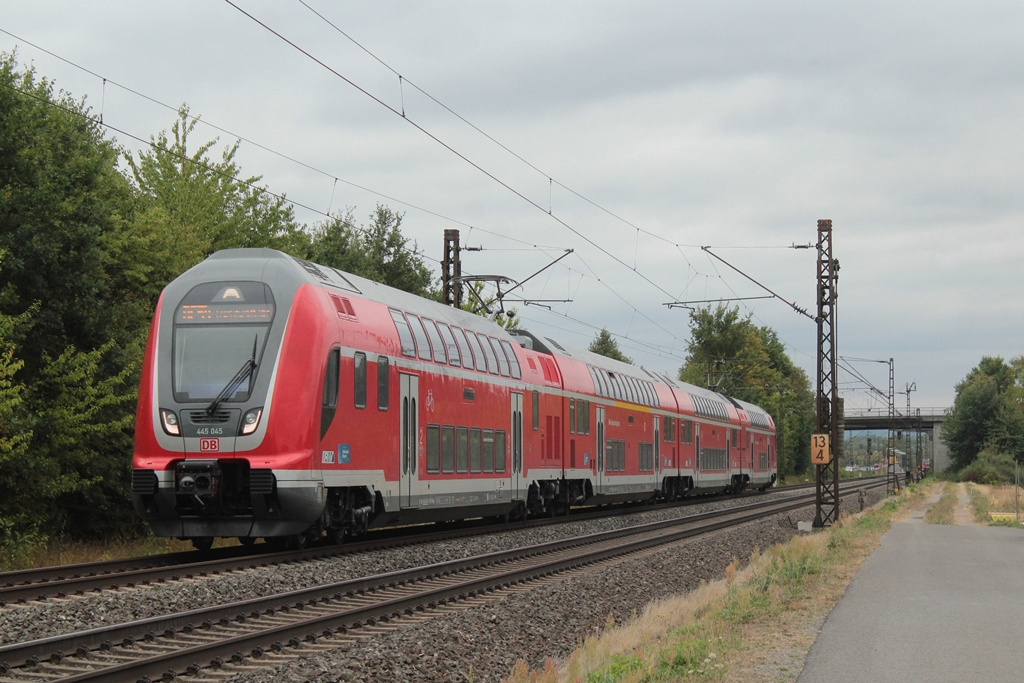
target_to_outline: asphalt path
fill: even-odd
[[[1024,681],[1024,530],[973,525],[934,525],[922,523],[924,508],[912,513],[906,522],[895,523],[857,573],[842,599],[831,612],[809,654],[797,683],[890,682],[923,682]]]

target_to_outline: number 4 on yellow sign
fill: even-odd
[[[817,465],[827,465],[830,461],[830,434],[811,434],[811,463]]]

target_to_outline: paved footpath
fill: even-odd
[[[1024,682],[1024,530],[1003,527],[930,525],[922,523],[924,508],[911,514],[907,522],[895,523],[883,538],[881,546],[864,562],[845,594],[827,618],[798,679],[798,683],[887,682]]]

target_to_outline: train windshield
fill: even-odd
[[[275,312],[274,300],[269,287],[257,282],[203,283],[192,289],[177,307],[173,324],[172,371],[174,399],[181,402],[221,400],[226,402],[247,400],[256,377],[266,341]],[[249,367],[249,372],[239,375],[242,367]]]

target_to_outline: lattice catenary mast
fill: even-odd
[[[841,451],[840,416],[840,404],[838,399],[836,329],[836,308],[839,262],[832,257],[832,220],[819,220],[817,224],[818,235],[817,248],[818,252],[817,269],[818,303],[817,320],[818,344],[817,377],[817,434],[829,434],[830,457],[827,464],[815,465],[817,469],[815,527],[829,526],[838,520],[839,510],[839,455]]]

